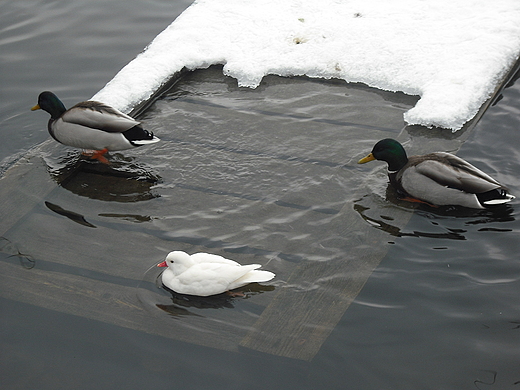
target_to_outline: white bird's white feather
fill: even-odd
[[[165,286],[178,293],[185,294],[203,296],[215,295],[255,282],[265,282],[272,279],[275,275],[268,271],[260,271],[256,269],[262,266],[258,264],[241,265],[236,262],[217,255],[202,253],[198,253],[191,256],[184,252],[180,251],[173,251],[166,257],[166,261],[168,268],[162,273],[162,281]]]

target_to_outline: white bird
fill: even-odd
[[[157,267],[168,267],[162,274],[162,283],[168,288],[178,293],[199,296],[207,296],[214,295],[238,288],[250,283],[257,282],[266,282],[274,278],[275,274],[268,271],[256,270],[262,266],[258,264],[243,265],[218,255],[203,253],[198,253],[190,255],[182,251],[173,251],[168,254],[165,261],[158,264]]]

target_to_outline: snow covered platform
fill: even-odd
[[[379,139],[390,136],[402,140],[411,151],[419,153],[437,150],[456,151],[478,119],[498,95],[512,74],[507,75],[473,121],[457,132],[405,126],[402,115],[414,105],[418,98],[341,81],[267,76],[256,90],[239,88],[233,78],[223,76],[221,66],[182,74],[175,86],[140,115],[144,124],[162,139],[160,143],[111,156],[110,167],[88,161],[50,139],[13,165],[0,180],[0,212],[2,216],[0,271],[4,276],[0,296],[49,309],[196,344],[233,351],[252,350],[303,360],[312,359],[386,253],[392,238],[406,232],[406,224],[415,207],[395,201],[395,194],[387,186],[385,167],[376,163],[370,173],[356,163]],[[170,295],[156,281],[161,270],[154,266],[171,250],[212,252],[245,263],[259,263],[277,275],[272,284],[249,286],[241,297],[199,300]]]
[[[421,97],[414,106],[402,113],[407,124],[440,127],[457,131],[479,111],[520,55],[520,3],[515,0],[492,2],[485,0],[448,0],[426,1],[402,0],[390,2],[385,0],[284,0],[198,0],[152,41],[145,51],[123,68],[94,98],[127,112],[141,102],[145,101],[173,75],[185,68],[191,70],[222,64],[225,74],[236,79],[239,86],[256,88],[265,75],[293,76],[298,75],[326,79],[340,79],[350,82],[358,82],[387,91],[398,91]]]

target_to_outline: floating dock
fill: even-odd
[[[389,137],[400,139],[414,154],[440,150],[455,152],[519,67],[517,63],[476,117],[459,132],[403,126],[402,113],[413,105],[417,98],[342,82],[268,76],[255,91],[238,89],[232,79],[224,77],[220,67],[180,73],[170,85],[136,111],[146,127],[159,133],[162,143],[112,155],[110,167],[90,161],[50,140],[35,148],[10,167],[0,180],[0,261],[0,297],[190,343],[233,351],[254,351],[311,361],[385,255],[391,244],[403,231],[416,206],[400,203],[386,183],[386,165],[357,166],[357,160],[368,153],[376,140]],[[242,297],[223,297],[200,299],[173,296],[161,288],[157,278],[161,270],[155,267],[169,251],[178,249],[192,253],[201,251],[219,254],[244,263],[258,263],[277,274],[272,284],[247,286]]]

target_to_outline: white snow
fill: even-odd
[[[205,68],[213,64],[224,64],[224,73],[237,79],[239,86],[256,88],[267,73],[283,76],[306,75],[310,77],[343,79],[349,82],[361,82],[376,88],[421,96],[418,104],[403,115],[406,123],[441,127],[456,130],[473,117],[520,55],[520,0],[205,0],[197,0],[153,41],[146,49],[125,67],[93,98],[128,112],[138,103],[149,98],[171,75],[185,67],[189,69]]]

